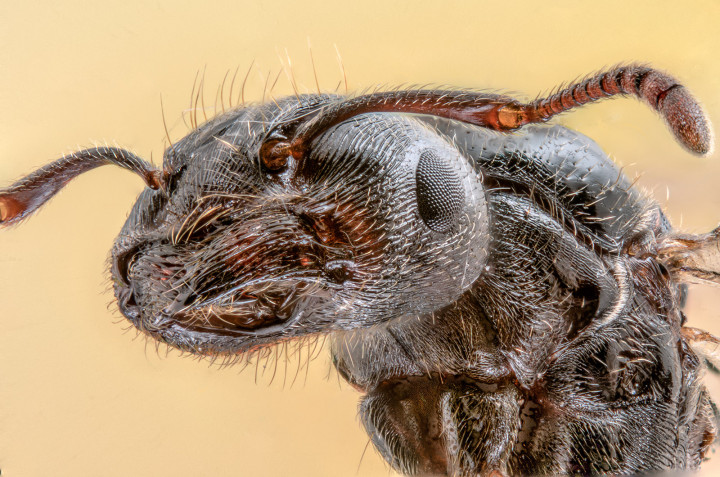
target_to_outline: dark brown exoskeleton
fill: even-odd
[[[675,233],[657,204],[640,194],[592,140],[562,127],[535,126],[570,108],[616,94],[638,96],[661,114],[678,140],[693,153],[708,154],[712,147],[711,128],[700,106],[675,79],[648,67],[628,65],[601,72],[545,98],[525,104],[506,96],[458,91],[418,90],[377,93],[351,98],[333,95],[306,95],[234,110],[212,119],[166,150],[162,171],[123,149],[105,148],[85,150],[59,160],[0,191],[0,219],[9,226],[27,217],[78,174],[109,162],[141,174],[148,186],[138,199],[112,250],[112,276],[119,309],[140,331],[167,344],[201,355],[235,355],[310,335],[330,334],[334,362],[341,375],[363,394],[360,417],[376,448],[400,473],[425,475],[626,474],[698,467],[716,435],[716,418],[701,376],[717,339],[686,324],[682,309],[686,280],[719,282],[718,232],[699,237]]]

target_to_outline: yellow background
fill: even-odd
[[[206,67],[205,96],[208,116],[226,71],[244,73],[254,60],[246,95],[259,101],[267,75],[272,82],[288,55],[301,90],[315,89],[307,41],[311,40],[321,88],[332,91],[342,80],[334,44],[340,51],[351,90],[386,85],[430,83],[508,91],[527,98],[596,69],[622,61],[643,60],[677,75],[704,103],[712,119],[720,125],[720,2],[574,2],[369,1],[344,3],[309,0],[290,2],[209,2],[129,1],[100,4],[88,1],[42,2],[1,0],[0,11],[0,182],[6,183],[67,152],[99,142],[117,143],[158,162],[164,149],[160,94],[173,140],[188,133],[183,122],[195,74]],[[113,305],[105,268],[108,251],[143,183],[135,176],[115,168],[104,168],[81,176],[35,217],[20,227],[0,232],[0,467],[4,476],[222,476],[254,475],[371,476],[392,474],[370,446],[362,458],[367,439],[356,418],[357,393],[339,382],[324,353],[291,385],[298,362],[282,363],[272,385],[261,363],[256,385],[255,369],[222,369],[160,349],[129,331]],[[713,228],[720,218],[720,154],[704,160],[692,157],[676,145],[660,119],[637,101],[619,99],[591,106],[556,119],[595,138],[620,163],[665,205],[673,223],[698,233]],[[691,324],[720,332],[719,292],[694,287],[687,312]],[[283,74],[273,92],[277,97],[291,91]],[[720,457],[706,465],[704,475],[720,474]],[[714,395],[720,400],[720,389],[713,383]]]

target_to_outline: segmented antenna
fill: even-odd
[[[16,224],[33,213],[75,177],[83,173],[103,165],[113,164],[129,170],[141,176],[149,188],[155,189],[162,188],[164,183],[164,179],[162,171],[155,168],[150,164],[132,153],[122,149],[110,147],[99,147],[80,151],[64,157],[37,170],[16,182],[8,188],[0,189],[0,226],[6,226]]]
[[[669,75],[646,66],[632,64],[624,66],[620,65],[589,77],[582,81],[560,90],[546,98],[536,100],[526,106],[529,122],[545,121],[555,115],[584,104],[615,95],[631,95],[639,98],[661,114],[678,141],[691,152],[701,155],[707,155],[712,152],[714,140],[710,123],[702,108],[683,85]]]
[[[391,112],[425,114],[452,119],[500,131],[512,131],[532,123],[543,123],[556,115],[587,103],[618,95],[631,95],[641,99],[661,114],[678,141],[691,152],[700,155],[707,155],[712,152],[714,139],[709,121],[701,106],[679,82],[663,72],[644,66],[633,64],[617,66],[592,75],[581,81],[561,89],[550,96],[525,104],[508,96],[458,91],[426,90],[411,90],[373,93],[337,102],[321,109],[317,115],[298,125],[293,137],[271,148],[265,148],[270,154],[283,153],[289,148],[295,158],[300,159],[304,155],[313,139],[330,128],[359,114],[378,112]],[[270,163],[277,162],[270,158],[263,157],[263,162]]]

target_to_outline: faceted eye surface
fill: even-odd
[[[460,178],[450,165],[433,150],[426,150],[421,153],[416,170],[416,197],[419,213],[423,221],[431,230],[442,233],[449,233],[455,225],[464,203],[464,193]]]

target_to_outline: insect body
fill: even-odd
[[[675,233],[658,206],[638,192],[593,141],[569,129],[536,125],[567,109],[613,94],[637,95],[661,113],[682,145],[702,155],[713,147],[709,125],[696,101],[674,79],[649,68],[630,65],[603,72],[547,98],[526,105],[506,96],[429,90],[377,93],[350,99],[331,95],[307,95],[232,111],[207,122],[167,150],[161,171],[123,149],[99,148],[82,151],[53,163],[0,192],[0,219],[7,225],[22,220],[78,174],[107,162],[138,172],[147,183],[112,250],[112,277],[120,311],[139,329],[158,340],[187,351],[210,356],[246,353],[278,342],[329,333],[334,362],[341,375],[364,394],[360,416],[375,446],[395,469],[408,474],[438,475],[559,474],[625,474],[698,467],[716,434],[711,400],[700,380],[706,359],[694,349],[718,340],[686,325],[682,309],[686,280],[718,281],[713,252],[717,235],[692,236]]]

